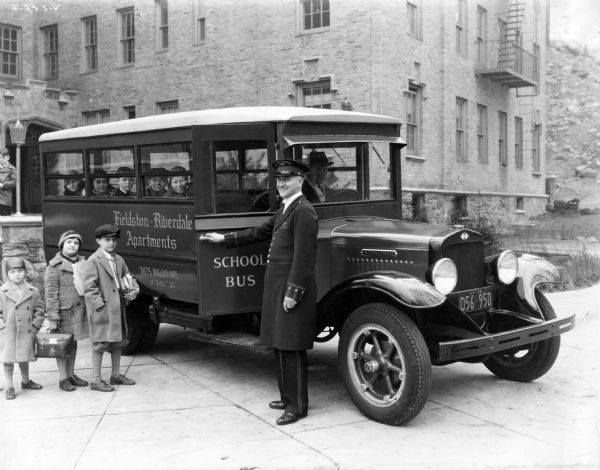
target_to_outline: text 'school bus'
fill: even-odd
[[[43,179],[44,242],[48,257],[55,252],[60,232],[72,228],[83,234],[83,252],[88,255],[95,250],[94,228],[109,222],[122,228],[119,249],[141,286],[142,294],[128,309],[131,351],[148,348],[155,340],[160,321],[198,330],[198,336],[218,335],[225,327],[253,332],[260,310],[268,243],[232,249],[198,240],[207,231],[224,232],[254,226],[266,220],[278,206],[272,162],[283,158],[307,159],[312,151],[323,152],[330,163],[319,199],[313,202],[319,219],[317,279],[318,291],[318,323],[314,332],[319,341],[327,341],[339,333],[339,365],[347,389],[356,406],[371,419],[390,424],[403,424],[417,415],[427,401],[431,382],[431,366],[461,361],[482,362],[493,373],[508,380],[531,381],[547,373],[558,355],[561,334],[573,327],[573,316],[559,319],[537,285],[558,280],[556,268],[540,258],[504,252],[486,258],[481,234],[462,228],[401,221],[401,122],[389,117],[352,112],[290,107],[257,107],[197,111],[139,118],[47,133],[40,137]]]

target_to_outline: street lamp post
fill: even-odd
[[[8,124],[9,130],[10,130],[11,142],[16,145],[16,211],[15,216],[24,216],[21,212],[21,173],[20,150],[21,145],[25,142],[28,123],[22,124],[17,116],[16,121]]]

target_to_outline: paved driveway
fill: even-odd
[[[563,337],[562,349],[554,369],[536,382],[524,384],[499,380],[479,364],[456,364],[434,369],[431,398],[419,416],[404,427],[390,427],[373,422],[362,416],[350,401],[342,385],[336,367],[336,343],[320,344],[309,356],[310,416],[290,426],[278,427],[273,423],[280,413],[267,407],[268,401],[277,398],[270,356],[187,340],[183,328],[163,326],[152,354],[123,358],[123,369],[139,383],[133,387],[120,386],[114,393],[92,392],[87,388],[68,393],[58,390],[54,360],[41,359],[32,365],[32,378],[45,386],[43,391],[18,391],[17,400],[7,401],[0,396],[0,469],[145,469],[387,469],[552,468],[596,469],[600,467],[600,352],[600,285],[589,289],[551,294],[550,299],[560,315],[576,311],[579,325]],[[90,378],[90,342],[82,341],[77,364],[81,377]]]

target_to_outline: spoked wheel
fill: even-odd
[[[485,367],[498,377],[508,380],[523,382],[530,382],[542,376],[550,370],[557,358],[560,347],[560,336],[556,336],[548,339],[529,344],[492,354],[489,359],[484,362]],[[554,310],[550,303],[547,299],[541,292],[537,291],[536,296],[541,312],[545,319],[555,319],[556,315]]]
[[[427,401],[431,384],[431,363],[429,353],[422,335],[411,319],[396,308],[386,304],[375,303],[366,305],[356,310],[346,322],[342,331],[338,357],[340,368],[344,377],[345,385],[355,405],[369,418],[386,424],[399,425],[408,422],[419,413]]]
[[[335,327],[331,326],[327,326],[319,333],[317,335],[314,339],[315,342],[320,343],[324,343],[334,338],[338,331]]]

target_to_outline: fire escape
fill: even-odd
[[[512,0],[505,21],[501,21],[499,27],[499,40],[483,41],[478,45],[482,49],[479,54],[479,63],[475,73],[482,77],[490,79],[511,88],[531,87],[538,86],[539,58],[522,48],[522,29],[525,4],[516,0]]]

